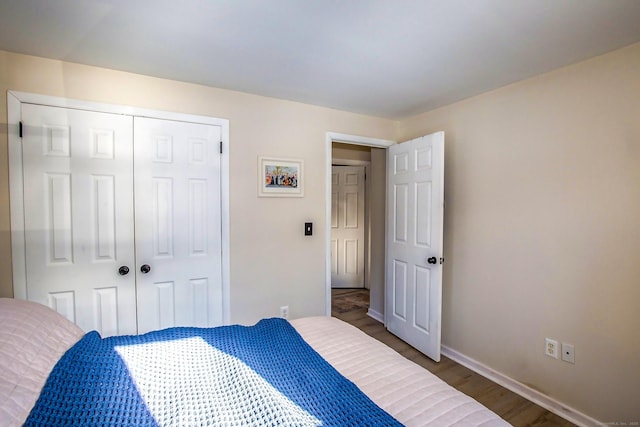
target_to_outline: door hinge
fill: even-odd
[[[22,138],[23,136],[23,123],[21,120],[19,123],[19,137]]]
[[[224,153],[223,152],[223,141],[220,141],[219,148],[220,154]]]

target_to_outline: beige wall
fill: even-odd
[[[224,118],[230,120],[230,197],[231,321],[235,323],[252,323],[263,317],[277,316],[281,305],[289,305],[291,317],[325,314],[325,149],[327,131],[390,139],[396,130],[396,122],[318,107],[207,87],[4,52],[0,51],[0,115],[6,123],[6,90],[14,90],[77,99]],[[257,159],[259,155],[301,158],[305,160],[304,174],[306,181],[304,198],[257,198]],[[12,296],[6,124],[0,134],[0,297]],[[313,221],[315,233],[311,238],[303,235],[304,221]]]
[[[637,312],[640,292],[640,44],[397,123],[339,111],[200,86],[0,52],[0,88],[4,94],[8,89],[230,119],[231,217],[231,321],[250,324],[261,317],[277,315],[279,305],[289,304],[292,317],[324,313],[325,211],[325,131],[329,131],[380,138],[405,140],[440,129],[446,131],[445,214],[445,262],[443,302],[443,344],[603,421],[631,421],[640,419],[640,332]],[[256,197],[256,159],[259,154],[305,158],[306,197],[299,199],[260,199]],[[0,133],[0,296],[11,296],[6,127]],[[545,336],[572,343],[577,351],[575,366],[542,355]],[[302,222],[314,220],[316,233],[310,238],[302,236]],[[6,98],[0,102],[0,117],[6,117]]]
[[[402,140],[439,130],[446,131],[445,195],[445,262],[443,300],[443,344],[602,421],[640,421],[640,43],[630,47],[442,108],[401,122]],[[575,344],[575,366],[543,355],[544,337]]]
[[[344,160],[366,162],[371,162],[371,149],[370,147],[351,144],[339,143],[334,142],[332,145],[332,158],[336,160]]]
[[[371,234],[370,279],[369,277],[370,293],[370,306],[369,311],[384,317],[385,253],[386,191],[386,157],[387,149],[371,148],[371,186],[372,190],[369,195],[370,199],[371,209],[370,222]]]

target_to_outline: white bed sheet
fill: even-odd
[[[291,321],[294,327],[313,348],[342,374],[353,382],[378,405],[406,426],[508,426],[509,424],[497,415],[473,399],[453,388],[425,369],[404,357],[392,349],[349,324],[335,318],[325,317],[309,317]]]

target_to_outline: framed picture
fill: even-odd
[[[259,182],[258,197],[304,197],[303,165],[303,160],[299,159],[271,158],[272,157],[258,157],[258,176]]]

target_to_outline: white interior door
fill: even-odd
[[[387,251],[385,319],[388,330],[436,361],[440,360],[442,280],[444,185],[444,132],[439,132],[410,141],[391,146],[388,151],[387,168],[388,183],[387,196]]]
[[[195,326],[204,327],[220,325],[223,321],[222,312],[221,234],[220,153],[221,130],[220,126],[135,117],[135,150],[136,259],[138,323],[138,333],[175,326]]]
[[[27,298],[51,307],[86,331],[97,329],[103,336],[136,333],[135,274],[125,272],[134,267],[132,166],[133,162],[132,118],[126,116],[28,104],[23,104],[21,113],[24,131],[22,147],[23,154],[25,244],[25,260],[27,276]]]
[[[364,215],[365,187],[363,166],[332,166],[331,255],[331,286],[335,288],[364,288],[364,251],[365,247],[364,240],[365,236]]]

